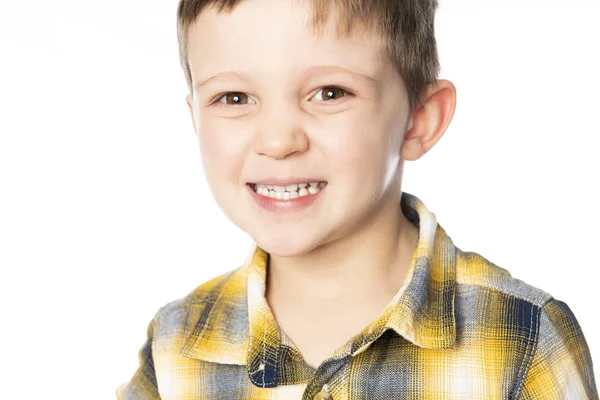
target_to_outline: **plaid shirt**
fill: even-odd
[[[598,399],[589,350],[577,320],[567,305],[546,293],[512,277],[508,272],[476,253],[462,251],[455,246],[435,217],[416,196],[403,192],[400,203],[402,211],[419,230],[419,238],[404,285],[376,319],[338,349],[316,369],[306,364],[297,348],[278,326],[264,296],[269,254],[254,244],[244,265],[198,286],[192,293],[161,308],[149,324],[146,341],[139,352],[139,367],[129,382],[118,386],[116,398],[124,400],[279,399]]]

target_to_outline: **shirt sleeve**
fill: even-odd
[[[155,370],[152,350],[152,346],[154,338],[154,332],[156,325],[159,321],[161,308],[155,315],[148,326],[147,331],[147,339],[139,351],[138,355],[139,365],[133,376],[129,381],[118,386],[116,394],[118,400],[160,400]]]
[[[540,318],[539,340],[521,392],[521,399],[526,400],[574,399],[581,400],[585,399],[598,400],[598,394],[594,378],[592,361],[589,349],[580,326],[568,305],[556,299],[551,299],[544,306]]]

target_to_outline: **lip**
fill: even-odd
[[[286,200],[280,199],[276,199],[260,195],[253,190],[252,183],[247,183],[246,186],[249,193],[252,198],[258,206],[267,211],[277,213],[288,213],[297,212],[306,209],[311,206],[316,206],[323,195],[323,191],[327,188],[327,185],[320,189],[317,193]],[[294,184],[294,180],[289,182]],[[295,181],[296,182],[304,182],[302,181]]]
[[[295,183],[303,183],[320,182],[322,181],[327,182],[325,179],[319,178],[293,177],[294,176],[283,179],[277,178],[271,177],[273,178],[266,178],[246,183],[251,184],[260,184],[264,185],[285,186]]]

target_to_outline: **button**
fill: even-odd
[[[328,392],[324,390],[322,390],[314,396],[313,400],[333,400],[333,399],[332,395]]]

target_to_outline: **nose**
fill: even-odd
[[[254,143],[254,150],[257,154],[267,156],[276,159],[282,159],[292,154],[305,152],[308,148],[308,138],[305,131],[302,127],[303,117],[299,110],[294,110],[290,107],[278,106],[280,107],[273,107],[269,110],[263,109],[263,115],[257,127]]]

